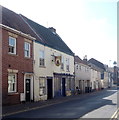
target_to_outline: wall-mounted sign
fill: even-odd
[[[55,56],[55,62],[56,66],[60,66],[61,64],[61,56]]]

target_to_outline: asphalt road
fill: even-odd
[[[80,98],[82,96],[77,97],[76,99],[70,100],[69,101],[57,104],[38,109],[25,112],[16,114],[15,115],[7,116],[6,118],[41,118],[71,118],[75,119],[84,118],[111,118],[117,109],[117,89],[115,88],[110,88],[112,89],[105,90],[88,95],[84,97]]]

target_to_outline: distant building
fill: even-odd
[[[99,74],[98,87],[99,89],[103,88],[107,88],[108,86],[108,73],[105,68],[104,64],[93,58],[91,58],[88,62],[89,65],[96,68],[96,69],[99,73],[97,74]]]
[[[114,84],[119,85],[119,68],[116,66],[114,66],[114,77],[113,75],[114,83],[113,81]]]
[[[91,85],[92,85],[90,77],[91,73],[91,69],[87,63],[87,60],[85,59],[83,60],[77,56],[75,56],[75,87],[79,87],[81,93],[90,92],[91,92]]]
[[[107,68],[109,79],[109,87],[112,87],[114,82],[114,68],[113,67],[109,67]]]

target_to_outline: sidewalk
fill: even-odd
[[[33,110],[40,108],[41,108],[57,104],[69,101],[71,100],[82,99],[90,95],[93,95],[97,93],[98,92],[104,92],[102,91],[107,90],[105,89],[103,90],[97,91],[89,93],[82,94],[69,96],[57,98],[50,99],[45,101],[31,102],[23,103],[15,105],[7,106],[3,106],[2,110],[3,116],[3,117],[5,116],[12,115],[14,114],[23,112]]]

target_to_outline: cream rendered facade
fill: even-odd
[[[100,72],[95,69],[91,68],[91,80],[92,86],[92,90],[97,90],[101,88],[102,84],[102,82],[100,76]]]
[[[103,85],[103,80],[101,80],[101,72],[89,66],[82,63],[75,63],[75,86],[78,86],[81,90],[82,93],[87,92],[86,90],[87,86],[89,90],[91,88],[92,91],[101,89]]]
[[[55,49],[51,48],[47,46],[45,46],[37,42],[34,42],[34,101],[44,100],[48,99],[48,95],[47,90],[48,85],[47,87],[48,82],[47,84],[47,79],[52,79],[52,97],[56,96],[55,95],[55,80],[54,73],[65,74],[69,74],[73,76],[74,72],[74,57],[65,53],[59,51]],[[56,66],[55,61],[55,56],[60,56],[64,58],[64,68],[62,71],[61,66],[62,65]],[[46,65],[42,66],[39,66],[39,51],[44,51],[44,64]],[[66,70],[66,59],[69,59],[69,71]],[[65,87],[67,87],[67,82],[66,80]],[[60,87],[62,87],[62,84],[60,84]],[[40,82],[41,80],[41,84]]]
[[[77,85],[83,94],[85,92],[85,88],[88,87],[92,86],[91,85],[91,78],[90,80],[91,68],[89,66],[81,63],[75,63],[75,85],[77,88]]]
[[[104,73],[103,86],[104,88],[108,88],[109,84],[109,75],[107,74],[109,74],[106,70]]]

